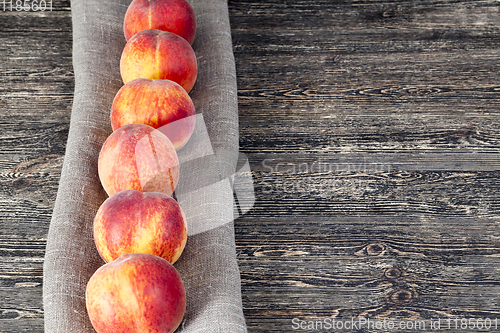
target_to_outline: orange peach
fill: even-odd
[[[195,83],[197,75],[197,61],[195,53],[188,42],[181,37],[173,33],[152,29],[147,29],[136,34],[128,41],[123,50],[120,61],[120,70],[122,79],[125,84],[137,78],[158,79],[166,79],[171,80],[179,84],[189,93],[193,87]]]
[[[123,86],[118,92],[114,99],[111,109],[111,113],[110,117],[113,131],[125,125],[133,123],[139,123],[148,125],[159,130],[170,139],[176,150],[180,149],[186,144],[194,130],[196,114],[194,105],[188,93],[178,84],[169,80],[135,79]]]
[[[196,31],[196,20],[194,11],[190,4],[185,0],[133,0],[126,11],[124,22],[124,33],[127,41],[134,35],[142,30],[155,29],[172,32],[182,37],[192,44],[194,40]]]
[[[98,173],[102,184],[109,197],[117,192],[130,189],[146,192],[161,192],[171,196],[174,191],[179,179],[179,161],[174,147],[168,138],[159,131],[150,126],[142,124],[130,124],[120,128],[112,133],[106,140],[101,149],[98,161]]]
[[[124,255],[115,260],[100,267],[92,276],[88,282],[86,289],[86,307],[91,322],[95,330],[99,333],[152,332],[172,333],[181,324],[186,308],[186,293],[181,277],[173,265],[164,259],[154,255],[139,253],[133,253]]]
[[[95,243],[102,258],[107,262],[112,261],[126,253],[146,253],[159,256],[173,264],[180,256],[185,246],[187,238],[187,225],[185,216],[177,201],[163,193],[155,192],[142,192],[134,190],[124,190],[114,194],[103,203],[95,216],[93,228]]]

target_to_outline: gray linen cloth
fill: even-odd
[[[187,295],[187,309],[183,322],[176,332],[247,332],[241,304],[240,277],[236,257],[234,238],[234,215],[232,186],[238,159],[238,126],[236,78],[227,4],[226,0],[191,0],[197,19],[197,33],[193,48],[198,58],[198,79],[190,94],[197,110],[197,122],[195,132],[187,145],[180,150],[181,176],[175,195],[186,215],[188,222],[188,241],[182,256],[175,264],[184,281]],[[107,197],[98,178],[97,161],[102,144],[111,133],[109,114],[114,96],[123,84],[119,72],[119,61],[125,42],[123,31],[123,19],[130,0],[73,0],[71,4],[73,25],[73,62],[75,77],[75,89],[68,141],[54,210],[49,230],[44,266],[43,293],[45,333],[94,332],[85,308],[85,290],[88,279],[104,263],[98,253],[93,240],[92,227],[94,216],[101,204]]]

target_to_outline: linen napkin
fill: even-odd
[[[190,94],[197,111],[196,128],[188,144],[178,152],[181,174],[175,196],[185,213],[188,223],[188,241],[182,256],[174,265],[180,273],[186,287],[187,307],[183,322],[176,332],[247,332],[242,309],[239,271],[236,259],[234,236],[234,182],[248,171],[248,164],[239,152],[238,138],[237,88],[228,11],[226,0],[190,0],[197,18],[197,32],[193,47],[198,59],[198,79]],[[130,0],[73,0],[71,4],[73,29],[73,64],[75,76],[75,89],[68,141],[56,200],[48,235],[44,265],[43,298],[46,333],[94,332],[85,307],[85,288],[90,277],[104,262],[98,254],[92,235],[92,226],[95,213],[107,197],[98,178],[98,156],[103,143],[112,131],[109,118],[110,108],[115,95],[123,84],[119,71],[119,61],[125,42],[123,31],[123,19]],[[237,198],[246,198],[246,206],[240,204],[240,213],[247,211],[252,204],[253,187],[239,184]]]

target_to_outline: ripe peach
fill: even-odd
[[[180,256],[185,246],[187,238],[187,225],[185,216],[179,204],[171,197],[163,193],[155,192],[142,192],[134,190],[124,190],[114,194],[103,203],[96,214],[93,227],[95,243],[100,254],[107,263],[126,253],[146,253],[159,256],[173,264]]]
[[[142,124],[130,124],[120,128],[112,133],[106,140],[101,149],[98,161],[98,174],[104,189],[110,196],[119,191],[131,189],[146,192],[161,192],[171,196],[177,185],[179,177],[179,161],[174,147],[168,138],[162,133],[150,126]]]
[[[182,37],[192,44],[194,40],[196,31],[196,20],[194,11],[190,4],[185,0],[133,0],[126,11],[124,22],[124,33],[127,41],[134,35],[142,30],[151,29],[155,29],[172,32]]]
[[[127,83],[137,78],[158,79],[166,79],[171,80],[179,84],[189,93],[193,87],[195,83],[197,75],[197,61],[195,53],[188,42],[181,37],[173,33],[152,29],[147,29],[136,34],[128,41],[123,50],[120,61],[120,72],[124,83]]]
[[[188,93],[178,84],[169,80],[135,79],[123,86],[118,92],[114,99],[111,109],[111,123],[113,131],[125,125],[133,123],[139,123],[148,125],[157,129],[164,134],[170,139],[176,150],[180,149],[186,144],[194,130],[195,124],[195,107]]]
[[[186,293],[181,277],[172,264],[160,257],[142,253],[123,254],[117,259],[104,265],[97,270],[90,279],[86,288],[86,307],[91,322],[95,330],[100,333],[149,332],[171,333],[180,325],[186,309]]]

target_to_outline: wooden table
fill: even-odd
[[[250,332],[292,332],[319,325],[351,325],[353,318],[360,332],[367,332],[368,319],[376,332],[385,321],[385,331],[403,331],[389,325],[415,325],[414,331],[430,330],[439,317],[442,331],[478,331],[474,325],[491,321],[490,331],[500,330],[500,179],[500,1],[428,0],[424,1],[230,0],[229,4],[238,77],[241,149],[250,159],[257,203],[247,214],[235,221],[237,251],[241,272],[244,310]],[[0,9],[0,332],[43,332],[42,269],[46,239],[65,150],[74,88],[71,58],[72,39],[70,1],[53,0],[53,11],[37,12],[4,11]]]

